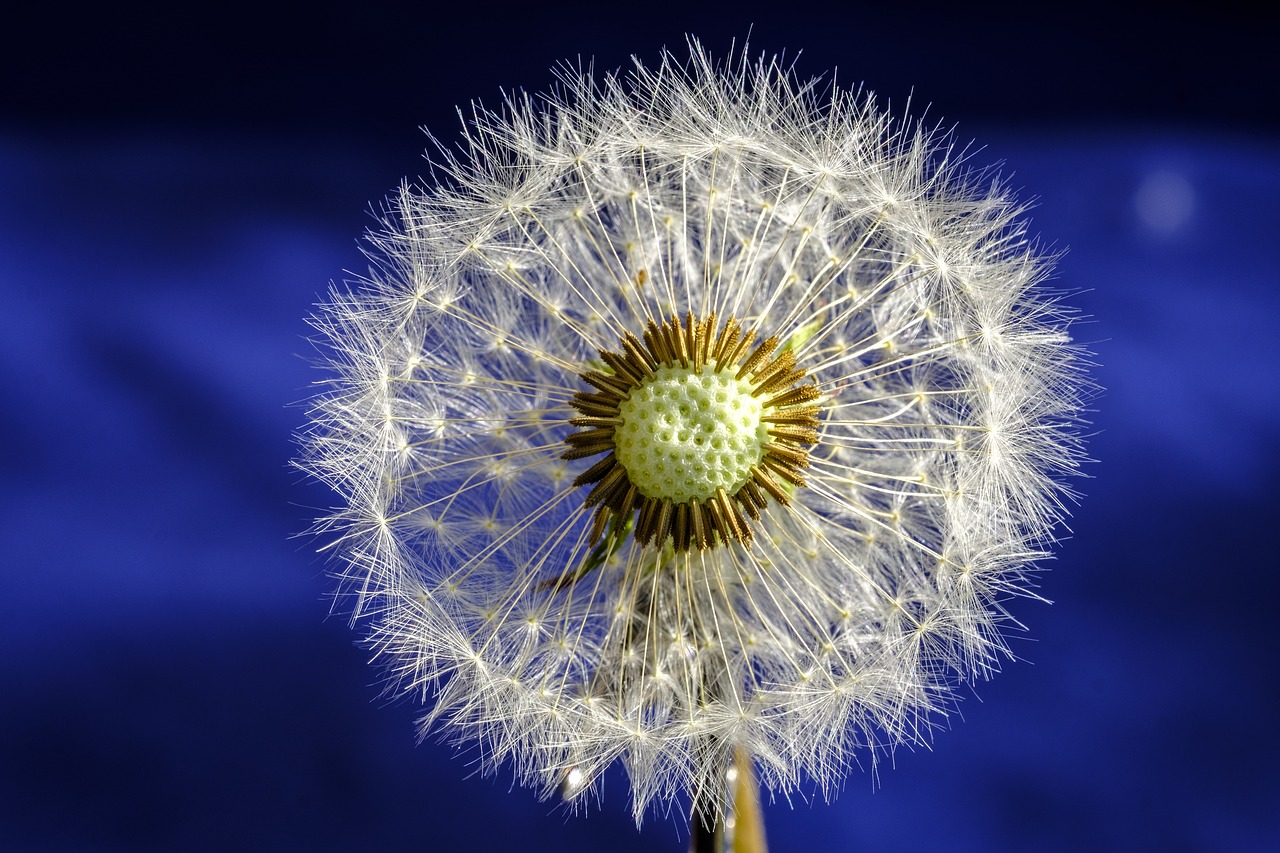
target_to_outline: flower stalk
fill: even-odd
[[[751,759],[742,749],[735,751],[733,762],[726,774],[726,782],[731,792],[732,800],[731,810],[723,814],[717,812],[709,814],[695,809],[691,822],[691,840],[690,853],[767,853],[767,848],[762,809]]]

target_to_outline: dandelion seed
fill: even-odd
[[[479,746],[488,770],[509,763],[524,784],[577,801],[591,794],[606,767],[620,761],[629,775],[636,821],[652,803],[687,802],[697,814],[732,823],[730,778],[753,766],[762,788],[780,793],[811,785],[830,796],[851,766],[897,745],[923,742],[961,684],[990,676],[1006,653],[1004,598],[1028,593],[1028,575],[1063,514],[1064,483],[1081,458],[1075,425],[1085,391],[1063,308],[1041,288],[1049,266],[1025,236],[1020,207],[988,172],[971,172],[946,135],[892,120],[864,93],[821,89],[766,58],[717,66],[694,41],[687,64],[672,58],[598,81],[566,71],[559,92],[543,101],[513,96],[501,112],[475,111],[458,154],[441,148],[434,185],[402,189],[371,247],[372,272],[350,290],[338,288],[313,320],[326,339],[333,379],[316,401],[302,465],[341,493],[344,504],[318,526],[331,535],[344,593],[396,689],[420,695],[431,707],[422,723]]]

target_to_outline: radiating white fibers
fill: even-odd
[[[726,805],[725,769],[737,749],[752,757],[765,789],[835,791],[850,765],[899,744],[923,743],[959,685],[990,675],[1007,652],[1005,599],[1022,594],[1064,511],[1065,481],[1081,460],[1077,418],[1087,390],[1063,306],[1043,285],[1050,264],[1027,237],[1020,207],[993,172],[971,169],[947,134],[891,118],[867,94],[801,81],[774,60],[741,55],[719,66],[693,41],[690,57],[599,79],[568,71],[547,98],[511,97],[499,112],[475,110],[459,149],[440,146],[429,186],[404,186],[370,244],[368,277],[334,290],[314,318],[329,372],[304,433],[302,466],[342,495],[341,506],[319,523],[341,580],[342,597],[398,691],[418,695],[431,709],[422,722],[477,745],[489,770],[505,764],[539,792],[591,793],[604,768],[619,760],[631,778],[634,814],[690,796],[702,810]],[[625,371],[678,368],[732,320],[794,366],[777,391],[763,377],[775,362],[720,359],[714,370],[743,370],[731,398],[756,393],[775,450],[732,463],[763,472],[738,494],[655,502],[648,521],[619,464],[612,511],[589,505],[584,473],[614,457],[573,458],[568,436],[592,428],[575,446],[612,442],[612,404],[634,386]]]

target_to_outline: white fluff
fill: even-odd
[[[1018,206],[991,172],[970,170],[945,134],[893,120],[867,95],[799,81],[775,60],[738,58],[719,67],[692,41],[690,57],[597,80],[565,72],[560,90],[545,99],[511,98],[500,112],[475,111],[458,154],[441,148],[432,185],[403,188],[372,244],[370,275],[333,295],[315,317],[332,377],[315,401],[302,465],[342,495],[342,506],[323,521],[348,604],[396,688],[432,706],[423,722],[478,745],[489,770],[508,761],[520,779],[543,793],[589,794],[605,767],[620,760],[630,776],[635,816],[685,795],[703,809],[725,806],[725,767],[738,747],[754,758],[763,787],[787,793],[803,783],[832,794],[852,764],[898,744],[924,742],[960,684],[991,675],[1005,653],[1006,597],[1027,593],[1027,576],[1063,514],[1064,483],[1081,458],[1075,425],[1086,387],[1064,309],[1041,286],[1049,265],[1026,239]],[[683,553],[626,543],[601,567],[559,592],[551,584],[589,559],[589,513],[572,481],[593,460],[562,461],[579,371],[627,332],[674,313],[730,315],[790,345],[823,395],[820,437],[789,508],[771,500],[752,542]]]

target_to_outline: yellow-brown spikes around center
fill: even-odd
[[[605,455],[574,481],[574,487],[594,484],[583,503],[595,507],[591,543],[598,542],[611,518],[620,529],[636,512],[635,535],[638,543],[662,545],[670,539],[675,551],[704,550],[732,541],[749,542],[768,496],[789,507],[792,489],[806,486],[799,470],[807,466],[809,449],[817,440],[819,392],[813,383],[798,384],[806,377],[789,348],[776,353],[779,341],[771,336],[751,349],[757,335],[732,317],[718,330],[714,313],[699,321],[690,312],[683,321],[677,315],[660,324],[649,321],[641,339],[628,332],[622,337],[620,351],[599,350],[610,372],[585,369],[579,376],[596,390],[575,393],[571,405],[581,414],[569,422],[580,430],[567,436],[565,460]]]

